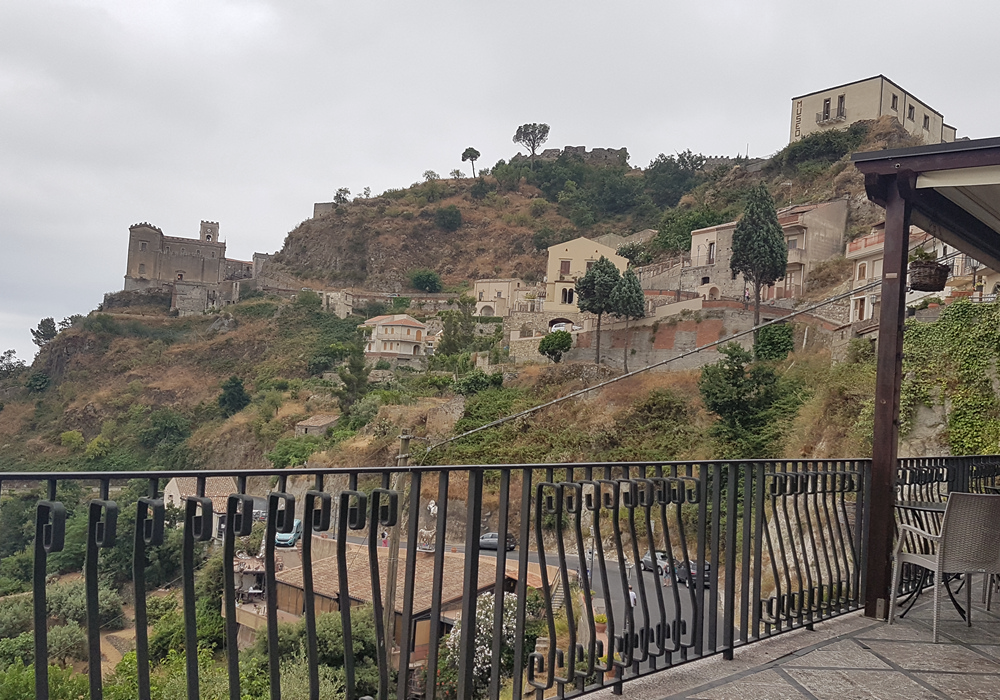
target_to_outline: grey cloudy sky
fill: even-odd
[[[25,360],[34,354],[28,331],[44,316],[62,317],[95,309],[104,292],[122,288],[129,224],[148,220],[169,235],[195,236],[201,219],[218,221],[232,258],[278,250],[286,233],[310,214],[313,201],[329,201],[337,187],[380,191],[416,182],[424,171],[469,170],[459,154],[472,144],[486,166],[517,151],[510,137],[521,122],[544,121],[552,126],[548,146],[628,147],[634,166],[686,148],[712,155],[769,155],[786,145],[791,96],[882,73],[941,112],[960,133],[974,138],[1000,135],[996,2],[830,2],[745,0],[686,2],[508,0],[504,2],[240,0],[1,0],[0,5],[0,350],[14,347]]]

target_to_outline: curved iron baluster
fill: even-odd
[[[268,494],[267,525],[265,535],[265,590],[269,679],[271,700],[281,700],[280,680],[280,660],[277,607],[276,554],[276,535],[292,533],[294,527],[295,501],[294,496],[285,492],[287,477],[279,477],[279,491],[273,491]]]
[[[164,537],[165,511],[163,499],[157,497],[158,479],[149,479],[149,496],[138,499],[136,507],[132,566],[135,618],[137,681],[139,700],[150,700],[151,692],[150,685],[147,612],[145,582],[146,548],[161,545]]]
[[[302,563],[306,651],[309,670],[310,700],[319,700],[318,645],[317,647],[315,600],[312,561],[313,532],[327,532],[331,527],[332,495],[323,491],[323,475],[316,475],[314,484],[315,488],[307,491],[305,496],[303,522],[308,525],[304,529],[301,555]]]
[[[344,649],[344,663],[346,683],[346,695],[349,700],[357,697],[356,692],[355,663],[350,610],[351,606],[347,560],[347,544],[348,530],[361,530],[366,526],[367,498],[365,493],[354,490],[345,490],[340,493],[338,512],[337,545],[338,589],[337,602],[341,618]]]

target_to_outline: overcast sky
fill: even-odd
[[[148,220],[173,236],[197,236],[200,219],[218,221],[231,258],[278,250],[286,233],[311,215],[313,201],[329,201],[338,187],[377,192],[419,181],[424,171],[470,170],[459,157],[470,144],[482,152],[482,166],[517,152],[511,138],[518,124],[539,121],[552,125],[548,146],[627,147],[634,166],[687,148],[710,155],[769,156],[787,143],[792,96],[883,73],[943,114],[962,136],[1000,136],[997,27],[999,11],[996,2],[829,2],[744,0],[691,2],[567,1],[446,2],[247,0],[0,0],[0,349],[13,348],[27,361],[35,354],[28,330],[43,317],[86,313],[123,284],[129,224]]]

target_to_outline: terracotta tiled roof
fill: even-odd
[[[384,315],[374,317],[365,321],[361,326],[374,326],[378,325],[393,326],[409,326],[417,328],[424,328],[427,326],[406,314],[397,314],[395,315]]]
[[[351,599],[367,602],[372,601],[372,591],[368,553],[366,549],[358,549],[347,553],[349,572],[349,595]],[[462,599],[469,590],[464,581],[465,555],[446,552],[440,588],[442,602],[447,603]],[[424,614],[431,609],[432,598],[434,553],[419,553],[416,560],[413,611],[414,615]],[[336,598],[339,594],[336,556],[322,559],[313,563],[314,590],[318,594],[330,598]],[[479,573],[476,591],[482,591],[496,584],[496,558],[482,557],[479,563]],[[406,572],[405,559],[405,550],[400,550],[397,581],[396,610],[402,612]],[[303,587],[302,566],[276,573],[277,581],[299,588]],[[388,568],[388,550],[379,547],[379,566],[383,588]]]
[[[205,496],[212,499],[213,511],[217,513],[225,513],[227,508],[228,496],[236,491],[236,484],[232,477],[207,477],[205,481]],[[197,490],[197,479],[193,477],[175,477],[181,498],[195,495]]]

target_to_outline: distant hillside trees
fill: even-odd
[[[730,267],[734,278],[740,273],[753,288],[754,300],[754,326],[759,325],[761,293],[763,288],[772,284],[785,275],[787,264],[787,247],[782,229],[778,221],[774,201],[763,183],[751,188],[743,216],[737,224],[733,234]]]
[[[661,154],[651,162],[644,175],[646,189],[655,204],[660,207],[675,207],[683,195],[705,180],[702,170],[706,161],[705,156],[686,150],[674,156]]]
[[[471,161],[472,173],[473,178],[476,178],[475,163],[481,155],[479,151],[472,147],[468,147],[462,154],[462,162]]]
[[[440,208],[435,211],[435,224],[443,230],[450,232],[456,231],[462,224],[462,215],[460,210],[454,205],[450,205],[445,207]]]
[[[537,149],[547,141],[550,128],[548,124],[542,123],[527,123],[518,127],[513,138],[513,142],[519,144],[523,145],[530,151],[531,165],[533,170]]]
[[[218,403],[224,415],[228,417],[237,413],[247,406],[252,400],[245,390],[243,382],[238,376],[232,376],[222,384],[222,391],[218,399]]]
[[[40,320],[38,326],[30,331],[32,336],[32,342],[39,347],[42,347],[55,338],[58,333],[54,319],[51,316]]]
[[[601,323],[603,315],[613,311],[614,307],[611,296],[614,289],[620,280],[620,274],[616,266],[608,258],[601,256],[575,284],[575,290],[579,309],[584,312],[597,314],[597,327],[595,347],[595,363],[600,364]]]
[[[15,378],[25,371],[26,367],[26,363],[16,357],[16,351],[13,349],[9,349],[0,354],[0,380]]]
[[[345,187],[342,187],[337,190],[334,196],[334,203],[340,205],[346,204],[350,201],[350,197],[351,193],[349,189]]]
[[[409,274],[409,280],[411,285],[416,289],[430,293],[437,293],[441,291],[442,285],[439,274],[435,271],[429,269],[422,268],[413,270]]]
[[[616,253],[628,260],[630,265],[645,265],[651,263],[653,258],[642,243],[634,242],[624,243],[617,248]]]
[[[692,231],[724,223],[726,219],[723,213],[705,206],[699,208],[686,210],[676,209],[668,210],[661,219],[659,225],[659,232],[655,240],[656,247],[668,252],[685,252],[690,250]]]

